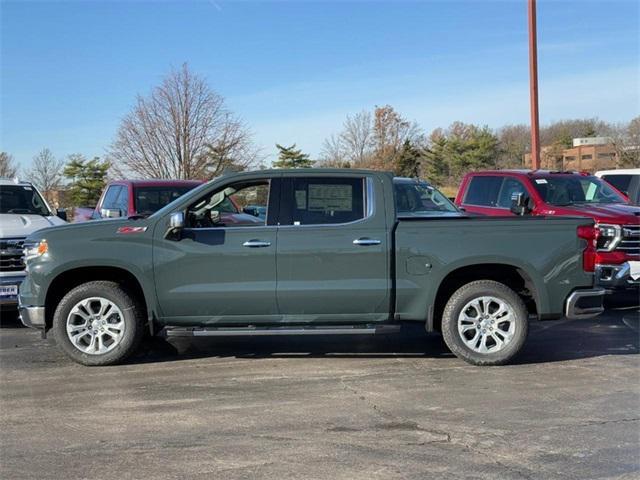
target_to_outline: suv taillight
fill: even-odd
[[[593,226],[589,225],[585,225],[577,227],[577,233],[578,237],[586,241],[586,247],[583,252],[583,269],[587,272],[594,272],[595,268],[596,258],[597,242],[599,234],[599,230]]]

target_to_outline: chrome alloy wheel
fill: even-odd
[[[71,310],[66,321],[67,335],[74,347],[86,354],[95,355],[104,354],[114,349],[121,341],[124,335],[125,327],[124,317],[120,309],[110,300],[100,297],[91,297],[78,302]]]
[[[498,298],[491,296],[482,296],[472,300],[465,305],[458,317],[458,332],[465,345],[474,351],[480,353],[493,353],[501,350],[507,346],[513,338],[516,328],[514,311],[509,304]]]

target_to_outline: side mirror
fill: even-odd
[[[175,212],[170,215],[167,230],[165,234],[165,238],[175,240],[179,240],[179,235],[181,231],[185,226],[185,218],[183,212]]]
[[[105,208],[100,211],[102,218],[117,218],[121,217],[121,211],[118,209],[109,209]]]
[[[512,200],[510,211],[515,215],[522,216],[527,214],[531,212],[531,208],[529,206],[529,199],[524,192],[516,192],[512,194],[511,200]]]
[[[221,215],[219,211],[215,210],[212,210],[210,213],[210,217],[213,224],[216,225],[221,223],[222,221]]]
[[[67,213],[65,209],[56,209],[56,216],[65,221],[67,221]]]

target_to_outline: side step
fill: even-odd
[[[396,333],[400,331],[400,325],[368,325],[332,326],[305,326],[285,327],[275,326],[261,327],[257,326],[241,327],[165,327],[159,334],[160,336],[171,337],[229,336],[266,336],[289,335],[368,335]]]

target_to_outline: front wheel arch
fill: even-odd
[[[82,284],[94,281],[108,281],[116,283],[134,297],[144,309],[143,315],[147,320],[150,333],[153,334],[152,307],[139,279],[132,273],[124,268],[108,266],[99,266],[95,267],[83,267],[71,269],[60,273],[48,286],[45,302],[45,315],[46,329],[51,329],[53,322],[53,317],[58,304],[67,293]]]

